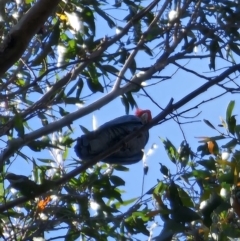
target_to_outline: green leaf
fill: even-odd
[[[38,117],[39,117],[41,121],[43,126],[44,126],[48,125],[48,121],[46,116],[42,113],[38,113]]]
[[[226,121],[228,122],[230,119],[232,115],[232,111],[233,111],[235,105],[235,101],[230,101],[227,108],[226,113]]]
[[[136,71],[136,62],[133,58],[133,60],[129,66],[129,70],[130,70],[132,75],[134,75]]]
[[[116,165],[114,168],[115,170],[120,171],[125,171],[123,172],[130,171],[128,170],[130,169],[125,166],[120,165]]]
[[[76,98],[79,98],[83,88],[84,84],[83,80],[81,79],[83,78],[79,78],[78,82],[77,83],[77,87]]]
[[[122,202],[118,202],[114,203],[114,207],[118,209],[122,206],[127,206],[138,200],[138,198],[131,198],[133,199],[126,200]]]
[[[22,79],[18,79],[20,78],[16,79],[15,84],[16,82],[16,85],[21,87],[25,86],[25,81]]]
[[[61,32],[59,25],[60,27],[60,22],[61,21],[57,22],[53,28],[53,29],[48,41],[48,45],[51,46],[58,45],[58,43],[60,36],[60,30]]]
[[[170,175],[169,169],[164,165],[161,164],[163,163],[159,163],[160,165],[160,171],[164,176],[169,177]]]
[[[65,160],[66,160],[68,156],[69,152],[69,148],[65,148],[65,149],[62,156],[64,161]]]
[[[118,69],[111,65],[101,65],[101,68],[108,72],[112,74],[116,74],[120,71]]]
[[[141,233],[147,236],[149,236],[149,230],[147,230],[146,223],[140,218],[131,216],[131,217],[125,219],[125,228],[126,228],[128,232],[133,233],[135,233],[136,231],[134,230],[138,230],[137,231],[137,233]]]
[[[218,177],[218,181],[221,183],[225,183],[232,184],[233,186],[234,182],[234,174],[230,172],[228,173],[222,174]]]
[[[106,20],[110,28],[112,28],[116,26],[114,22],[106,13],[106,12],[99,8],[95,5],[93,6],[95,7],[93,7],[96,12],[103,18]]]
[[[0,176],[0,202],[4,202],[4,200],[6,200],[4,196],[6,195],[6,191],[4,187],[4,181],[2,180],[2,176]]]
[[[199,164],[203,166],[208,170],[216,170],[216,164],[215,160],[211,157],[210,156],[208,160],[206,159],[198,161],[196,162]]]
[[[179,193],[180,187],[177,185],[172,181],[171,182],[168,188],[168,197],[170,205],[172,209],[183,205],[181,198],[180,199]]]
[[[38,160],[44,163],[49,163],[47,164],[54,162],[52,159],[49,159],[37,158]]]
[[[59,107],[59,112],[61,116],[65,116],[66,115],[70,113],[64,109],[65,108]]]
[[[61,145],[63,145],[67,147],[71,147],[71,144],[75,141],[73,139],[68,136],[64,136],[61,142]]]
[[[65,105],[66,104],[74,104],[74,105],[78,103],[79,104],[83,104],[83,101],[79,100],[78,98],[72,97],[67,97],[69,98],[64,98]]]
[[[48,147],[50,148],[53,147],[51,148],[56,148],[56,146],[55,146],[48,142],[50,141],[46,139],[44,140],[31,141],[27,146],[32,150],[36,152],[38,152]]]
[[[178,187],[178,189],[179,195],[184,206],[193,208],[194,206],[194,204],[192,200],[186,191],[185,192],[182,188]]]
[[[32,59],[31,66],[36,66],[40,64],[45,65],[46,63],[47,56],[53,54],[53,51],[51,47],[47,42],[46,44],[43,48],[41,52],[37,54],[37,55],[33,60]]]
[[[88,69],[87,74],[92,81],[92,82],[96,83],[99,82],[98,79],[98,75],[96,67],[97,66],[93,63],[88,65]]]
[[[94,93],[98,92],[102,92],[103,94],[104,90],[102,86],[98,81],[99,80],[94,79],[96,80],[88,78],[87,79],[87,83],[90,90]]]
[[[137,7],[131,4],[128,5],[129,9],[129,14],[122,20],[126,21],[130,21],[129,20],[136,15],[137,11]]]
[[[211,173],[209,171],[205,170],[193,170],[192,172],[195,177],[200,179],[204,179],[210,177],[211,175]]]
[[[76,229],[77,228],[72,227],[71,229],[70,227],[65,235],[65,239],[63,240],[68,241],[74,241],[78,239],[79,239],[80,233],[81,232],[77,232]],[[65,216],[63,216],[65,219],[66,214]]]
[[[39,171],[41,171],[37,165],[34,159],[32,160],[33,164],[33,169],[32,173],[34,177],[34,180],[37,184],[39,181]]]
[[[161,138],[160,138],[164,145],[164,147],[167,153],[170,160],[174,163],[176,163],[176,159],[177,160],[179,155],[178,154],[177,150],[173,144],[167,139],[165,140]]]
[[[155,16],[152,12],[148,12],[145,16],[146,17],[142,20],[149,26],[151,24],[155,17]]]
[[[237,138],[236,140],[235,138],[231,140],[227,143],[223,145],[222,144],[222,148],[232,149],[235,148],[235,147],[238,143]]]
[[[142,220],[146,222],[149,221],[150,218],[146,215],[146,211],[145,210],[143,211],[136,211],[132,213],[132,216],[135,220],[137,218],[141,218]]]
[[[146,54],[147,53],[149,56],[153,56],[152,50],[146,45],[144,44],[142,47],[142,48]]]
[[[172,219],[177,222],[191,222],[195,220],[200,220],[201,218],[196,212],[189,208],[184,206],[180,206],[176,209],[174,209],[171,215]]]
[[[17,113],[16,114],[13,121],[14,123],[14,128],[17,132],[19,137],[23,137],[24,135],[24,129],[23,120],[21,116]]]
[[[77,40],[72,39],[68,41],[68,47],[73,48],[71,49],[76,49],[77,44],[76,41]]]
[[[111,200],[115,199],[119,201],[121,203],[123,203],[123,201],[121,197],[121,193],[115,189],[111,188],[106,188],[105,190],[101,190],[100,192],[102,197],[103,197],[107,198]]]
[[[119,56],[119,58],[114,64],[120,63],[123,64],[125,63],[128,56],[128,53],[126,49],[125,48],[121,48],[119,51],[120,58]]]
[[[220,225],[222,226],[222,230],[224,230],[222,232],[229,238],[224,239],[227,240],[232,240],[231,238],[237,238],[235,239],[234,240],[238,239],[240,236],[240,230],[235,228],[235,227],[228,225],[224,224]]]
[[[126,115],[130,114],[129,113],[129,103],[125,95],[121,95],[121,99],[123,106],[124,104],[125,110]]]
[[[167,220],[164,225],[164,229],[165,227],[166,229],[174,231],[175,233],[182,232],[186,229],[184,225],[176,222],[177,221],[171,220]]]
[[[134,198],[126,200],[121,204],[125,206],[126,206],[138,200],[140,198],[136,197],[138,198]]]
[[[239,56],[240,56],[240,50],[237,44],[236,44],[232,42],[230,44],[229,42],[230,49],[234,52]]]
[[[159,182],[155,188],[153,190],[154,193],[157,194],[162,194],[163,190],[164,192],[166,188],[166,186],[163,182]]]
[[[210,42],[209,48],[210,52],[210,62],[209,67],[210,69],[214,69],[215,71],[215,60],[217,52],[219,49],[219,45],[217,40],[216,38],[214,39]]]
[[[149,42],[154,40],[160,36],[161,35],[162,36],[164,36],[160,34],[163,34],[163,32],[162,28],[158,28],[160,27],[156,24],[155,25],[151,27],[147,33],[146,40],[149,41]]]
[[[204,119],[203,121],[210,127],[213,129],[216,129],[208,120]]]
[[[91,9],[87,7],[85,7],[81,13],[81,15],[85,23],[87,23],[89,27],[93,34],[94,35],[95,35],[95,31],[96,27],[95,26],[94,15]]]
[[[231,134],[234,135],[235,134],[236,120],[235,116],[234,115],[230,117],[231,118],[227,120],[228,129]]]
[[[201,209],[201,213],[202,211],[203,216],[207,216],[211,215],[211,213],[223,202],[222,198],[218,195],[219,194],[213,193],[208,200],[206,206],[205,206]]]
[[[174,220],[169,219],[164,223],[164,227],[161,232],[159,236],[155,237],[157,238],[156,241],[169,241],[173,239],[171,238],[174,234],[181,233],[183,233],[185,230],[186,229],[184,225]],[[171,235],[172,233],[172,236]],[[168,236],[169,235],[171,236]]]
[[[121,178],[117,176],[112,175],[111,177],[110,175],[110,180],[114,185],[115,186],[124,186],[125,185],[125,181]]]
[[[240,138],[240,125],[236,125],[235,128],[235,134],[239,142]]]
[[[132,109],[135,107],[137,107],[137,104],[133,97],[131,92],[127,92],[126,95],[127,100],[129,104],[130,104]]]

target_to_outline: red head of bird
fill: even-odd
[[[135,113],[135,115],[139,117],[141,120],[143,124],[145,124],[151,121],[152,120],[152,116],[150,110],[145,110],[137,109]]]

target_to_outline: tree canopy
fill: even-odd
[[[1,147],[0,160],[1,180],[0,191],[1,229],[0,234],[3,240],[151,240],[159,241],[182,240],[233,240],[239,238],[239,219],[240,211],[239,188],[240,157],[239,153],[240,129],[234,97],[229,98],[225,116],[217,127],[208,117],[211,110],[205,108],[207,103],[215,103],[220,112],[225,110],[220,104],[221,97],[239,93],[239,23],[240,1],[168,0],[139,1],[123,0],[110,1],[98,0],[37,0],[0,0],[0,22],[1,38],[0,61],[0,125]],[[89,131],[89,123],[80,121],[88,115],[109,105],[119,99],[124,110],[121,114],[117,107],[111,109],[117,116],[131,113],[133,109],[141,105],[153,110],[153,120],[89,161],[79,160],[72,151],[77,137]],[[111,165],[100,162],[147,129],[155,131],[150,134],[159,136],[157,145],[161,145],[166,150],[167,162],[157,161],[154,165],[159,171],[159,178],[151,188],[137,197],[125,198],[123,194],[127,184],[121,174],[127,172],[133,166]],[[182,141],[179,147],[175,143],[176,135],[162,136],[158,128],[167,124],[180,130]],[[189,126],[193,124],[200,134],[194,142],[189,142],[182,125]],[[200,131],[203,125],[207,125],[211,131],[208,136]],[[202,124],[198,122],[201,110],[205,118]],[[160,233],[152,232],[157,224],[161,226]],[[150,140],[150,151],[154,151],[156,144]],[[145,176],[148,170],[145,154],[144,161]]]

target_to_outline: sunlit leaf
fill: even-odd
[[[164,140],[165,139],[160,138],[162,141],[164,145],[164,147],[167,153],[170,160],[174,163],[176,163],[176,161],[178,158],[178,153],[175,147],[168,139]]]
[[[120,208],[122,206],[127,206],[137,201],[139,199],[137,198],[133,198],[131,199],[125,200],[122,202],[118,202],[114,203],[114,205],[116,208]]]
[[[68,18],[65,14],[57,13],[55,14],[63,21],[67,21],[68,19]]]

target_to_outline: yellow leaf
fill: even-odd
[[[237,167],[235,167],[234,172],[234,183],[237,187],[240,183],[238,183],[239,171],[238,173]]]
[[[66,15],[64,14],[56,13],[57,16],[63,21],[67,21],[68,19]]]
[[[49,196],[44,199],[45,200],[40,200],[37,205],[37,210],[38,212],[42,212],[50,201],[51,201],[51,197]]]
[[[218,146],[216,142],[217,141],[211,141],[213,140],[207,142],[209,152],[212,154],[217,154],[218,152]]]

